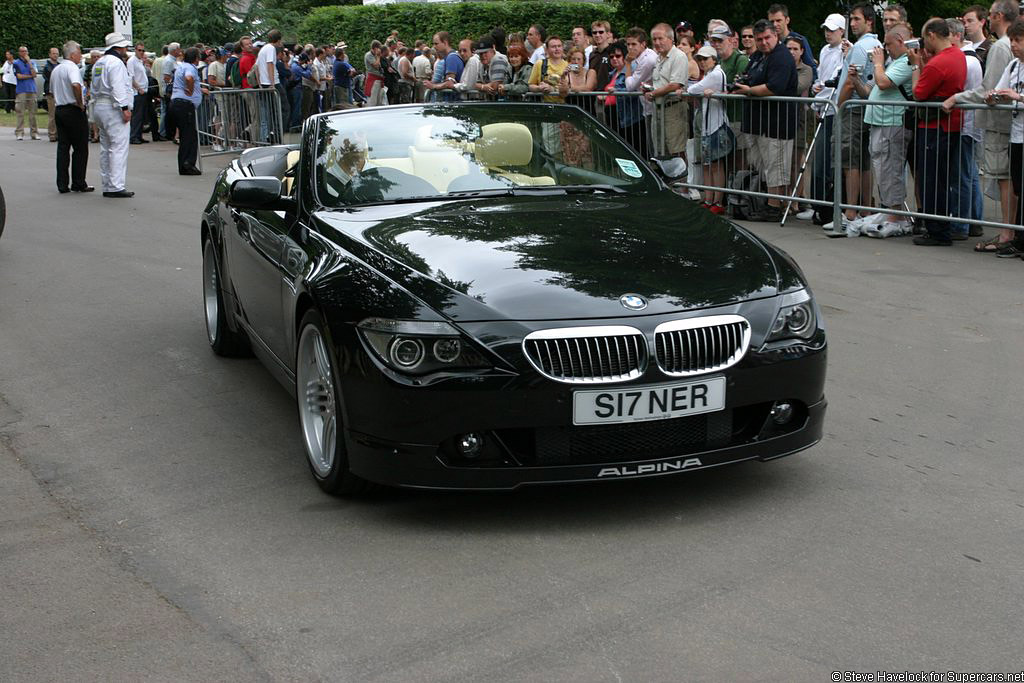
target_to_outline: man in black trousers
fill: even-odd
[[[85,110],[83,91],[83,82],[79,67],[82,60],[81,48],[77,42],[69,41],[63,45],[64,61],[54,68],[50,80],[51,88],[55,101],[55,118],[57,138],[56,179],[58,191],[63,194],[70,192],[92,192],[95,188],[87,184],[85,178],[89,149],[89,125]],[[68,171],[69,163],[71,167],[70,180]]]
[[[170,106],[171,115],[179,132],[178,167],[179,175],[201,175],[196,165],[199,151],[198,134],[196,123],[196,111],[201,104],[203,95],[208,95],[208,91],[201,86],[199,73],[196,66],[199,61],[200,51],[193,47],[185,51],[183,61],[174,74]]]

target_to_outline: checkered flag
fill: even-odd
[[[132,39],[132,5],[131,0],[113,0],[113,17],[114,31],[120,33],[130,40]]]

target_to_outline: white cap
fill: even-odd
[[[131,41],[124,37],[121,33],[114,32],[106,35],[105,38],[105,44],[106,48],[119,47],[128,47],[132,45]]]
[[[705,44],[696,52],[695,56],[700,57],[713,58],[717,58],[718,54],[714,47],[709,45]]]
[[[828,16],[821,26],[822,28],[826,28],[829,30],[833,30],[841,29],[845,30],[846,26],[846,19],[842,14],[834,13]]]

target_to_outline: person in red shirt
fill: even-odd
[[[958,188],[957,169],[950,169],[950,154],[959,152],[960,144],[959,139],[963,116],[962,111],[955,109],[947,114],[940,109],[919,109],[915,145],[915,179],[922,212],[938,216],[948,216],[950,188]],[[964,89],[967,73],[966,58],[960,49],[951,44],[949,27],[944,19],[932,19],[927,22],[922,31],[923,54],[920,48],[908,50],[908,60],[911,66],[914,99],[923,102],[940,102]],[[952,246],[951,222],[926,218],[924,224],[928,234],[913,238],[914,244],[921,246]]]
[[[239,72],[242,78],[242,88],[251,88],[259,84],[250,84],[247,79],[246,76],[252,68],[256,59],[256,54],[253,48],[253,39],[249,36],[243,36],[240,40],[242,51],[242,55],[239,61]]]

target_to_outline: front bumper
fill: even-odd
[[[725,410],[703,415],[648,422],[590,427],[572,427],[572,392],[586,387],[562,385],[537,376],[464,378],[426,387],[399,386],[374,373],[353,373],[348,376],[346,395],[359,397],[358,403],[348,402],[346,440],[350,468],[357,476],[386,485],[434,489],[485,490],[513,489],[526,484],[578,482],[665,475],[748,460],[769,460],[804,450],[821,440],[827,403],[823,395],[828,351],[823,336],[818,347],[802,346],[768,352],[749,352],[743,362],[718,374],[726,378]],[[474,461],[461,457],[455,446],[455,438],[470,432],[482,434],[489,448]],[[794,418],[784,426],[776,425],[769,414],[774,403],[783,399],[795,405]],[[636,384],[667,380],[652,370]]]
[[[827,402],[823,399],[817,403],[806,407],[806,414],[800,427],[785,434],[717,449],[695,450],[672,456],[648,459],[640,451],[613,462],[574,465],[471,467],[450,465],[439,455],[437,447],[385,443],[350,434],[348,445],[349,464],[352,472],[365,479],[390,486],[432,489],[471,490],[509,490],[525,485],[600,481],[652,477],[702,469],[751,460],[767,461],[795,453],[813,446],[821,439]]]

